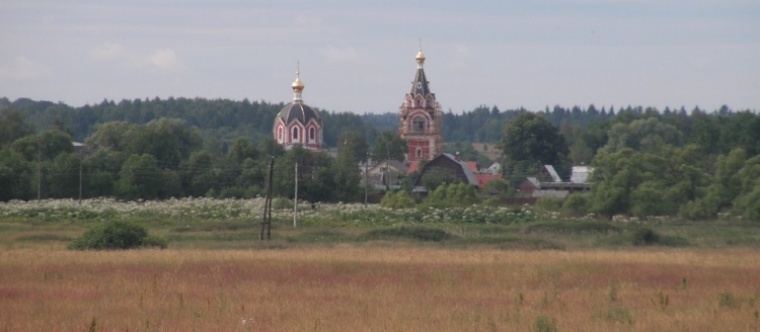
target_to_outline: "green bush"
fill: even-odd
[[[147,230],[143,227],[135,224],[121,221],[113,221],[91,229],[87,231],[80,237],[69,244],[68,248],[74,250],[103,250],[126,249],[131,249],[143,247],[149,247],[166,248],[166,241],[160,238],[148,236]]]
[[[380,204],[383,207],[394,209],[402,209],[414,207],[416,203],[414,199],[410,194],[403,190],[396,193],[390,191],[386,192]]]
[[[661,239],[660,235],[653,230],[648,228],[641,228],[636,231],[633,235],[633,244],[637,246],[642,246],[658,244]]]
[[[623,230],[621,228],[608,222],[588,221],[582,222],[540,222],[527,225],[521,229],[521,232],[526,233],[545,233],[568,234],[608,234],[619,233]]]
[[[293,209],[294,205],[293,201],[290,199],[282,197],[278,197],[273,199],[272,204],[272,208],[276,210],[282,210]]]
[[[551,212],[560,211],[563,204],[564,198],[552,197],[541,197],[535,202],[534,208],[539,211]]]
[[[573,194],[570,194],[565,200],[562,205],[561,210],[564,215],[575,217],[580,217],[584,216],[588,213],[589,209],[589,203],[590,195],[586,193],[577,193]]]
[[[478,203],[480,200],[477,194],[477,190],[475,186],[469,185],[462,183],[448,184],[441,184],[426,197],[422,205],[426,207],[444,208],[451,207],[463,207],[472,205]]]
[[[362,240],[386,240],[403,238],[415,240],[439,242],[455,238],[452,235],[440,229],[423,227],[401,227],[386,229],[379,229],[373,230],[359,237]]]

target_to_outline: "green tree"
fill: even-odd
[[[732,203],[733,213],[742,217],[748,220],[756,221],[760,221],[760,154],[747,160],[742,167],[737,173],[736,176],[741,184],[740,194],[736,197]]]
[[[365,138],[363,134],[354,130],[349,130],[342,133],[338,141],[339,156],[342,153],[347,155],[353,160],[355,164],[366,159],[368,155],[368,146]]]
[[[134,140],[139,130],[139,126],[125,121],[113,121],[97,125],[95,131],[87,138],[86,143],[89,148],[93,150],[103,150],[115,152],[130,152]]]
[[[713,218],[721,211],[730,207],[732,203],[742,192],[743,182],[747,180],[741,177],[740,172],[747,160],[747,153],[741,148],[735,148],[727,155],[723,156],[719,156],[715,166],[715,173],[709,185],[706,189],[705,195],[687,203],[681,210],[681,214],[686,217],[692,219],[708,219]]]
[[[593,162],[593,181],[594,185],[592,188],[591,211],[609,217],[618,214],[630,213],[631,201],[631,194],[642,181],[642,174],[641,157],[640,153],[628,148],[625,148],[613,153],[603,151],[597,154]]]
[[[32,165],[29,161],[25,160],[24,156],[17,152],[9,148],[0,148],[0,189],[0,201],[7,201],[13,199],[28,199],[32,197],[32,182],[33,174]]]
[[[44,132],[23,137],[13,142],[12,147],[14,150],[24,155],[27,160],[49,160],[54,158],[61,153],[69,153],[74,151],[72,140],[69,134],[59,130],[49,130]]]
[[[204,196],[213,186],[218,181],[214,175],[216,174],[211,155],[208,151],[204,150],[192,152],[187,163],[183,168],[183,186],[187,194],[196,197]]]
[[[295,196],[295,178],[297,174],[298,178],[298,199],[313,202],[335,201],[335,187],[333,173],[333,162],[332,158],[322,153],[316,153],[308,150],[299,145],[295,145],[281,157],[276,159],[275,164],[275,173],[273,179],[273,191],[276,196],[291,198]],[[298,163],[298,170],[296,174],[295,166]]]
[[[361,174],[357,163],[363,151],[357,150],[357,144],[351,143],[348,136],[341,136],[344,143],[339,147],[338,154],[334,167],[335,199],[346,202],[358,201],[361,195],[361,189],[359,185],[361,181]],[[364,153],[366,153],[366,144],[364,147]],[[357,136],[353,138],[359,139]]]
[[[132,200],[135,199],[154,199],[158,197],[163,181],[163,173],[159,167],[156,158],[149,154],[133,155],[126,160],[121,169],[120,178],[116,186],[116,193],[120,198]]]
[[[103,149],[95,151],[84,159],[83,172],[85,176],[83,195],[87,197],[115,196],[114,188],[119,176],[119,172],[124,162],[128,157],[127,153],[112,152]]]
[[[527,176],[533,176],[537,165],[553,165],[563,179],[568,179],[571,168],[568,157],[569,152],[566,142],[557,129],[543,116],[528,112],[524,112],[508,122],[504,129],[503,135],[500,147],[503,153],[504,162],[503,167],[507,179],[516,187]]]
[[[74,198],[78,197],[79,187],[79,165],[81,161],[79,157],[74,153],[61,153],[46,165],[45,179],[47,190],[47,197],[56,198]]]
[[[174,167],[178,167],[181,161],[189,157],[191,153],[201,147],[202,139],[196,128],[191,128],[186,125],[185,121],[174,118],[161,118],[152,121],[145,125],[133,139],[132,147],[132,151],[137,154],[149,154],[155,157],[161,168]]]
[[[254,159],[260,158],[262,154],[256,146],[251,143],[251,141],[243,137],[239,137],[233,141],[232,145],[229,150],[228,157],[238,163],[242,163],[245,159],[249,158]]]
[[[382,160],[395,160],[402,161],[405,159],[406,149],[406,141],[400,138],[395,132],[389,131],[384,131],[376,140],[371,153],[372,159],[377,161]]]
[[[31,128],[25,123],[23,113],[17,110],[10,108],[0,109],[0,147],[8,145],[18,139],[31,134],[32,132]]]
[[[679,146],[682,142],[682,134],[673,126],[661,121],[656,118],[652,117],[645,119],[638,119],[628,123],[617,123],[610,128],[608,135],[609,139],[603,148],[605,151],[612,152],[625,148],[629,148],[640,151],[653,152],[666,145]]]

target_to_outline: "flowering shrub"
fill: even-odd
[[[20,201],[0,202],[0,218],[12,218],[17,217],[50,222],[62,220],[114,220],[139,218],[143,219],[167,218],[185,220],[214,221],[259,221],[263,216],[264,198],[241,199],[182,198],[159,201],[121,201],[110,198],[96,198],[79,201],[67,199],[52,199],[36,201]],[[387,208],[375,204],[366,206],[362,204],[323,204],[313,205],[308,202],[299,202],[298,211],[299,223],[306,225],[349,225],[360,226],[438,223],[508,224],[537,221],[540,217],[527,207],[499,207],[483,205],[473,205],[465,207]],[[292,220],[294,209],[290,208],[272,209],[272,217],[276,220]]]
[[[121,201],[109,198],[82,199],[81,204],[77,200],[65,199],[51,199],[36,201],[13,201],[0,203],[0,217],[24,217],[33,218],[37,220],[52,221],[64,219],[95,219],[106,220],[136,217],[168,217],[218,220],[216,219],[247,219],[260,218],[264,204],[264,199],[226,199],[192,198],[172,199],[160,201]]]

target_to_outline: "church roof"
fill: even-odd
[[[429,83],[426,78],[426,76],[423,68],[419,67],[416,73],[411,87],[410,94],[415,95],[420,94],[426,96],[430,94]]]
[[[420,94],[424,96],[430,95],[429,83],[427,80],[423,67],[423,65],[426,59],[420,47],[420,49],[418,53],[415,58],[416,62],[418,63],[418,67],[411,87],[410,94],[415,95]]]
[[[321,124],[321,118],[317,112],[307,105],[302,102],[295,101],[288,104],[278,113],[277,117],[282,120],[285,124],[289,124],[293,121],[297,121],[303,124],[306,124],[313,119]]]

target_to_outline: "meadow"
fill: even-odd
[[[13,202],[0,204],[0,331],[418,331],[422,330],[469,331],[760,331],[760,269],[757,225],[727,220],[699,223],[664,220],[601,221],[590,217],[572,219],[526,208],[474,207],[462,210],[394,211],[356,205],[302,206],[298,227],[293,228],[292,209],[276,209],[271,241],[259,241],[260,200],[229,201],[194,199],[158,202],[121,202],[106,200]],[[167,250],[67,251],[65,245],[90,226],[111,220],[126,220],[146,226],[153,233],[169,239]]]
[[[701,250],[689,249],[607,251],[509,251],[490,249],[449,249],[403,246],[370,246],[304,247],[270,250],[184,250],[96,252],[5,250],[0,253],[0,328],[7,331],[469,331],[754,331],[759,329],[760,266],[756,250],[740,249]]]

